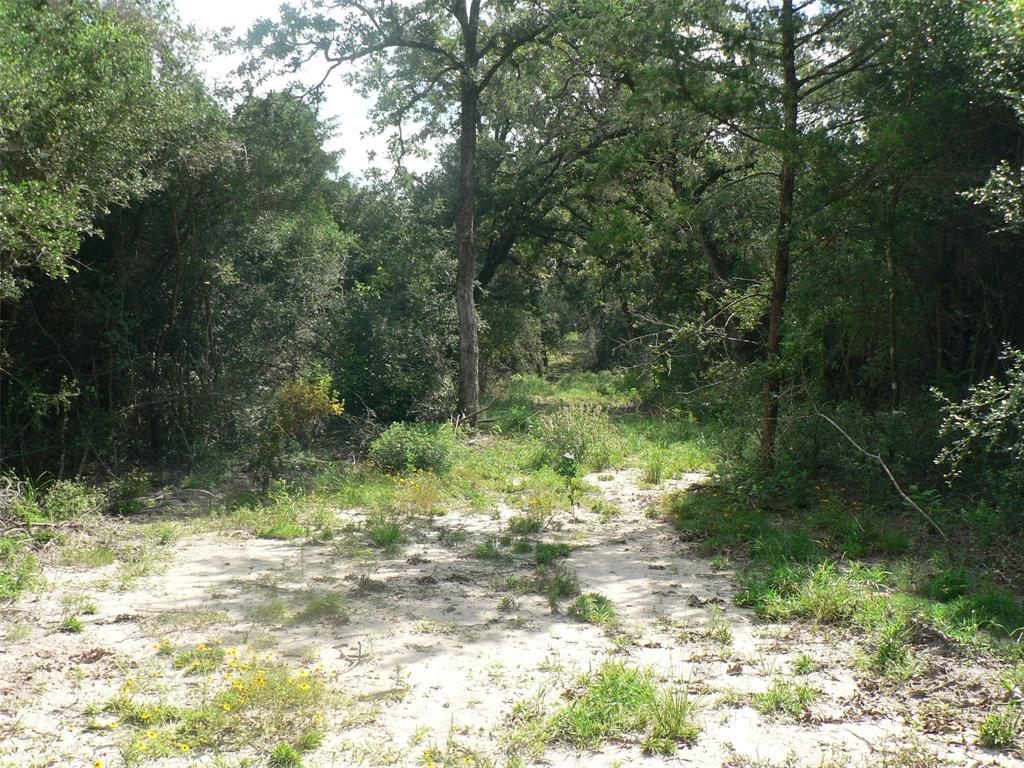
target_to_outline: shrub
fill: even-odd
[[[604,409],[598,406],[582,403],[571,403],[538,419],[535,433],[541,444],[540,463],[555,465],[567,456],[594,469],[602,469],[610,465],[615,445],[616,430]]]
[[[412,468],[440,474],[449,471],[453,460],[454,433],[448,426],[432,427],[426,425],[397,422],[390,426],[371,443],[369,457],[382,470],[398,473]]]
[[[83,483],[64,480],[59,480],[49,485],[42,497],[42,504],[51,520],[58,521],[77,519],[85,515],[97,512],[102,508],[106,500],[105,495],[97,489]]]

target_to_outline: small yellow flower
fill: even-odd
[[[303,683],[299,686],[300,690],[306,691],[310,689],[310,685],[307,683]]]
[[[105,725],[109,729],[115,729],[118,725],[119,724],[117,720],[112,720]]]
[[[135,749],[141,752],[147,751],[149,745],[144,742],[137,742],[133,745]]]
[[[148,730],[146,733],[147,738],[154,740],[157,738],[157,732],[153,730]]]
[[[205,643],[200,643],[196,648],[196,650],[201,652],[209,650],[209,646]]]
[[[188,753],[192,750],[191,749],[190,745],[186,743],[179,744],[179,748],[182,753]]]
[[[299,673],[300,677],[304,678],[309,676],[309,671],[305,669],[301,669]]]
[[[104,766],[104,761],[101,759],[95,759],[93,762],[93,768],[103,768]]]
[[[263,687],[265,684],[265,678],[261,675],[256,675],[254,682],[257,687]]]
[[[144,720],[144,721],[149,719],[151,717],[151,713],[147,711],[145,711],[140,714],[140,719]]]
[[[230,704],[226,703],[222,704],[222,709],[226,712],[230,712],[232,708]]]

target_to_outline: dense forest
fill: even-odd
[[[28,584],[24,563],[50,541],[32,527],[56,522],[44,499],[56,489],[102,488],[117,515],[125,512],[126,489],[245,482],[261,499],[326,463],[369,461],[380,469],[449,469],[430,457],[436,440],[539,439],[575,510],[585,469],[601,469],[590,449],[622,419],[702,432],[714,493],[750,515],[743,531],[729,531],[677,500],[670,515],[696,515],[700,534],[761,569],[763,514],[811,535],[826,495],[840,509],[814,541],[840,542],[845,513],[881,537],[870,547],[821,544],[829,562],[879,553],[917,556],[954,583],[946,599],[978,598],[965,612],[1020,645],[1024,557],[1024,4],[1017,0],[305,0],[212,41],[162,0],[0,0],[0,468],[2,472],[0,603]],[[387,168],[346,175],[325,145],[344,116],[325,115],[324,93],[343,84],[371,97],[374,126],[389,138]],[[598,383],[594,402],[569,405],[560,427],[544,401],[515,397],[530,382],[552,386],[564,378]],[[241,62],[228,84],[210,85],[196,63],[211,42]],[[677,445],[665,438],[642,459],[649,482],[682,467]],[[910,537],[887,553],[880,532],[894,527]],[[1020,714],[999,742],[1019,745]],[[788,549],[781,560],[808,563]]]

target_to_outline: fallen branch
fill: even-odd
[[[859,444],[837,423],[832,419],[818,410],[816,406],[812,406],[815,415],[821,418],[832,426],[856,449],[865,456],[877,462],[889,479],[892,485],[901,498],[911,507],[927,520],[930,525],[934,528],[948,545],[949,541],[948,537],[942,529],[927,512],[910,497],[901,487],[888,466],[879,454],[868,451]]]

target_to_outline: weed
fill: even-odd
[[[370,544],[375,547],[390,552],[395,551],[406,540],[399,522],[395,517],[384,514],[375,514],[368,517],[365,522],[365,534]]]
[[[293,747],[285,743],[278,743],[269,756],[269,765],[273,768],[301,768],[301,754]]]
[[[814,672],[817,668],[817,664],[810,655],[803,653],[795,657],[791,663],[791,669],[793,674],[797,676],[805,676]]]
[[[515,610],[518,606],[517,601],[512,596],[506,595],[499,599],[497,606],[497,609],[502,612],[509,612]]]
[[[327,621],[337,624],[348,622],[349,616],[344,606],[340,596],[332,593],[321,593],[310,595],[305,605],[290,621],[294,624],[314,624]]]
[[[303,536],[306,530],[303,526],[296,522],[290,521],[279,521],[259,531],[256,535],[260,538],[270,539],[289,540],[299,538]]]
[[[660,450],[654,450],[649,453],[644,460],[642,466],[642,472],[643,482],[652,485],[659,485],[665,477],[667,463],[665,454]]]
[[[594,749],[607,740],[621,738],[629,734],[643,734],[644,751],[666,754],[673,752],[677,742],[692,742],[698,736],[698,729],[693,720],[694,705],[683,693],[660,691],[654,683],[649,670],[630,667],[620,662],[610,661],[604,663],[594,672],[579,680],[575,689],[570,695],[570,701],[550,718],[549,730],[553,737],[582,749]]]
[[[643,751],[648,754],[672,755],[676,752],[678,743],[694,743],[699,735],[700,729],[694,719],[696,705],[685,692],[659,690],[649,716],[650,727],[642,745]]]
[[[507,528],[510,532],[519,535],[523,535],[540,532],[544,528],[545,521],[542,516],[535,513],[531,513],[523,515],[515,515],[508,520]]]
[[[41,503],[48,517],[52,521],[76,520],[86,515],[99,512],[106,502],[106,496],[99,490],[83,483],[65,480],[59,480],[50,484],[41,498]]]
[[[605,627],[612,627],[616,625],[618,620],[612,603],[606,596],[593,592],[581,594],[568,609],[567,614],[578,621]]]
[[[270,755],[279,754],[282,759],[296,757],[309,745],[318,739],[327,693],[323,675],[315,669],[294,670],[263,655],[221,648],[215,644],[202,643],[173,656],[174,667],[180,659],[202,659],[205,677],[184,706],[153,700],[150,696],[136,693],[137,683],[133,680],[125,681],[121,694],[103,706],[103,712],[116,718],[113,723],[122,725],[126,740],[123,752],[129,765],[142,759],[189,755],[243,745]],[[92,728],[104,727],[104,723],[94,721]]]
[[[609,465],[615,450],[616,430],[604,409],[597,405],[585,403],[571,403],[539,418],[534,431],[541,445],[538,463],[556,466],[567,454],[576,461],[593,469],[603,469]]]
[[[571,554],[572,550],[570,545],[563,543],[552,543],[538,542],[535,549],[534,554],[536,562],[543,565],[548,564],[557,558],[563,558],[567,557]]]
[[[498,543],[495,539],[489,539],[479,544],[472,549],[471,554],[474,558],[485,560],[500,561],[505,561],[509,559],[508,553],[501,549]]]
[[[452,547],[464,542],[468,539],[468,535],[464,530],[456,529],[452,529],[441,527],[438,531],[439,542],[445,546]]]
[[[539,566],[535,575],[528,583],[532,591],[547,598],[552,611],[556,611],[559,601],[579,594],[580,588],[578,578],[575,573],[568,569],[556,563],[545,566]]]
[[[773,716],[785,716],[795,719],[803,718],[809,715],[810,708],[817,696],[816,691],[807,685],[795,684],[780,679],[775,681],[767,691],[754,695],[753,702],[756,709],[764,715]]]
[[[1015,746],[1022,733],[1022,711],[1015,705],[1011,704],[996,711],[990,712],[980,726],[978,740],[981,746],[992,749],[1008,749]]]
[[[72,615],[64,618],[59,625],[60,632],[76,634],[81,633],[85,630],[84,624],[79,617]]]

